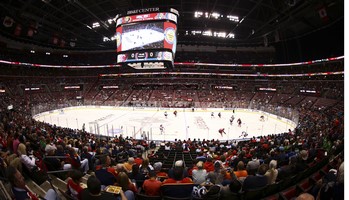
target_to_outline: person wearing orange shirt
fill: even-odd
[[[238,179],[240,180],[245,178],[249,175],[248,174],[247,170],[245,170],[245,167],[243,162],[241,161],[239,161],[237,165],[237,171],[234,171],[235,174],[237,178]]]
[[[131,173],[132,171],[132,166],[136,163],[133,161],[135,161],[133,157],[129,157],[127,162],[124,163],[124,169],[125,169],[127,173]]]

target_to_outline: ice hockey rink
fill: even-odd
[[[152,140],[161,140],[190,139],[209,139],[228,140],[248,138],[257,136],[287,132],[289,129],[293,130],[296,126],[295,122],[270,114],[259,111],[246,109],[229,109],[207,109],[195,108],[193,112],[191,108],[163,109],[165,108],[140,108],[118,107],[96,106],[79,106],[50,111],[35,115],[33,119],[64,127],[68,127],[74,129],[82,129],[85,123],[85,130],[98,135],[114,137],[120,134],[138,139],[145,137]],[[226,134],[221,135],[218,130],[224,128]],[[233,114],[235,118],[231,125],[229,120]],[[237,121],[240,118],[242,122],[241,127],[238,126]],[[261,122],[260,118],[263,114],[265,120]],[[164,127],[163,131],[160,130],[160,124]],[[172,113],[177,110],[177,117]],[[165,112],[169,115],[165,118]],[[220,111],[221,117],[217,116]],[[244,135],[244,132],[249,135]],[[213,111],[214,116],[211,115]]]

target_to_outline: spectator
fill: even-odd
[[[146,195],[151,196],[160,196],[160,188],[162,184],[163,183],[157,180],[157,176],[155,171],[150,171],[149,174],[149,179],[146,179],[143,184],[142,188],[144,191]]]
[[[154,170],[156,173],[157,177],[163,180],[168,178],[168,173],[167,173],[163,171],[162,170],[162,164],[161,162],[157,162],[155,163],[154,164]]]
[[[296,164],[297,162],[297,158],[294,156],[289,158],[289,164],[281,167],[280,169],[279,167],[278,174],[278,179],[284,179],[289,177],[293,175],[297,172]]]
[[[243,190],[245,191],[257,189],[261,188],[267,185],[268,184],[268,180],[266,176],[264,174],[266,173],[268,166],[265,164],[261,164],[263,165],[260,165],[257,171],[256,175],[248,175],[244,181],[243,184]]]
[[[255,154],[252,158],[252,160],[247,163],[246,169],[249,175],[255,175],[257,170],[258,170],[259,166],[260,166],[260,162],[256,155]]]
[[[268,184],[274,184],[278,175],[278,170],[276,169],[277,165],[277,161],[275,160],[271,160],[269,164],[269,168],[267,172],[266,171],[265,175],[268,179]]]
[[[314,196],[308,193],[303,193],[296,197],[295,200],[315,200]]]
[[[225,186],[222,187],[220,199],[223,200],[241,200],[240,193],[242,189],[242,185],[240,181],[235,178],[233,178],[229,185]]]
[[[81,187],[82,179],[83,175],[82,172],[77,170],[74,170],[70,172],[70,178],[67,183],[67,192],[72,198],[76,200],[80,200],[82,199],[81,196],[83,189],[82,185]]]
[[[16,200],[25,200],[29,199],[34,200],[39,200],[39,196],[31,192],[28,188],[25,183],[24,178],[22,175],[15,167],[9,166],[7,169],[7,176],[9,181],[11,185],[11,191],[13,195]],[[49,189],[45,195],[45,199],[56,199],[57,195],[54,191],[53,189]]]
[[[183,175],[181,176],[186,177],[188,176],[188,174],[187,170],[184,169],[184,164],[183,160],[178,160],[175,162],[175,166],[173,168],[169,169],[168,175],[170,178],[174,178],[174,172],[176,169],[177,168],[181,168],[181,171],[183,171]]]
[[[301,172],[307,169],[308,167],[307,161],[308,157],[308,152],[305,150],[301,150],[303,151],[300,151],[296,165],[297,171],[297,172]]]
[[[82,150],[81,157],[82,160],[87,159],[89,164],[89,169],[93,169],[94,168],[93,157],[88,151],[88,146],[84,146]]]
[[[119,198],[116,198],[113,194],[106,192],[102,192],[101,189],[101,182],[94,176],[90,176],[87,181],[87,189],[84,189],[82,192],[82,199],[104,200],[116,200]],[[133,200],[132,195],[131,195],[129,199],[128,197],[122,190],[120,193],[120,199],[123,200]]]
[[[204,164],[204,170],[205,168],[207,172],[211,172],[214,171],[214,165],[213,160],[211,156],[208,156],[205,163]]]
[[[45,164],[49,171],[53,171],[60,170],[65,169],[63,170],[70,169],[71,169],[71,164],[65,164],[64,161],[61,161],[57,158],[49,158],[45,157],[44,160]],[[47,156],[55,156],[55,154],[56,148],[50,145],[46,145],[45,150],[47,154]]]
[[[36,162],[35,164],[36,159],[33,155],[29,156],[27,155],[26,146],[24,144],[20,143],[17,150],[19,156],[21,160],[21,161],[29,171],[30,172],[35,168],[37,168]]]
[[[74,147],[70,147],[69,151],[69,155],[72,167],[76,169],[78,169],[78,168],[82,169],[84,173],[87,173],[88,169],[89,171],[89,166],[88,159],[81,160],[79,155],[76,152]]]
[[[118,175],[116,180],[117,180],[115,185],[122,187],[122,189],[126,194],[126,191],[131,190],[133,194],[137,193],[137,189],[136,187],[131,181],[125,172],[120,172]]]
[[[131,173],[132,171],[132,167],[135,163],[135,161],[133,157],[129,157],[127,162],[124,163],[124,167],[127,173]]]
[[[214,171],[208,173],[207,178],[208,179],[209,179],[211,183],[216,184],[222,184],[222,183],[225,178],[225,176],[226,170],[221,169],[223,168],[223,167],[221,162],[219,161],[215,161],[214,166]]]
[[[163,181],[163,184],[174,183],[193,183],[192,179],[191,179],[188,177],[184,177],[184,171],[185,171],[183,167],[178,167],[178,166],[174,168],[173,169],[173,177],[171,177]]]
[[[192,176],[194,184],[200,184],[204,182],[205,181],[208,174],[206,170],[206,169],[203,168],[203,162],[201,161],[200,160],[197,164],[197,169],[194,169],[192,172]]]
[[[237,166],[237,171],[234,171],[235,176],[236,174],[237,179],[242,180],[244,180],[248,175],[248,173],[246,169],[245,171],[245,167],[243,162],[241,161],[240,160]]]
[[[95,172],[96,176],[100,181],[103,187],[110,185],[114,185],[115,181],[116,181],[117,173],[115,172],[115,168],[111,167],[109,167],[111,160],[109,156],[107,155],[100,157],[100,161],[102,165],[97,166]]]

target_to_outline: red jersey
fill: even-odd
[[[145,192],[146,195],[151,196],[160,196],[160,188],[162,184],[163,183],[155,179],[148,179],[146,180],[145,180],[142,187]]]
[[[67,185],[67,189],[71,192],[71,196],[75,199],[77,200],[81,200],[81,193],[83,189],[80,185],[76,184],[72,179],[69,179]]]

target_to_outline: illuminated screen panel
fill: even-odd
[[[153,62],[162,61],[173,61],[173,56],[172,52],[168,51],[162,51],[152,50],[148,50],[150,51],[136,52],[129,52],[121,53],[117,55],[117,63],[128,63],[144,61],[155,61]]]
[[[117,27],[120,25],[138,22],[150,21],[155,20],[167,20],[172,21],[177,24],[177,15],[167,12],[162,12],[158,13],[151,13],[135,15],[127,16],[117,19],[116,25]]]
[[[116,30],[116,34],[117,52],[132,51],[136,50],[157,49],[170,49],[175,54],[177,41],[176,34],[176,30],[177,28],[175,23],[169,22],[152,22],[150,23],[142,23],[130,24],[123,26],[118,27]]]

